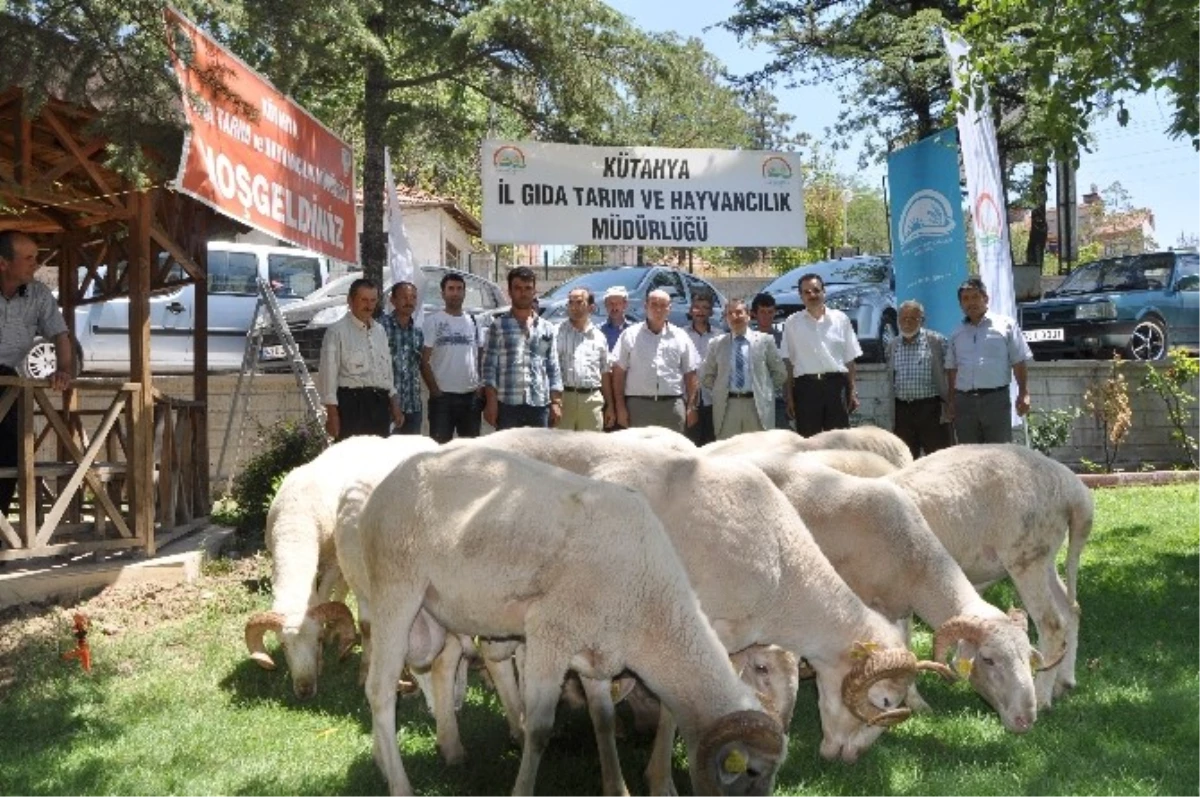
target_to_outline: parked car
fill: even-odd
[[[645,319],[644,305],[647,292],[656,289],[666,290],[672,300],[668,322],[683,327],[690,323],[689,315],[692,298],[698,293],[706,293],[713,298],[713,310],[710,322],[715,328],[723,328],[725,296],[710,283],[689,273],[665,266],[625,266],[584,274],[567,281],[540,297],[539,304],[541,316],[558,325],[567,318],[566,306],[569,292],[584,287],[592,292],[597,306],[592,322],[599,327],[607,318],[603,305],[603,296],[610,287],[623,286],[629,294],[626,316],[635,323]]]
[[[329,259],[317,253],[296,248],[214,241],[208,243],[207,261],[208,309],[208,365],[210,371],[239,370],[243,363],[247,334],[253,322],[258,298],[257,277],[265,278],[272,286],[281,305],[296,302],[325,283],[329,273]],[[128,330],[129,297],[121,297],[75,307],[75,323],[77,368],[84,372],[128,373],[130,366]],[[159,373],[192,371],[195,309],[195,285],[188,283],[149,297],[150,339],[150,368]],[[23,372],[31,378],[48,378],[56,366],[53,342],[38,339],[23,363]],[[165,282],[185,279],[181,265],[173,264]],[[99,295],[93,283],[82,297],[86,299]],[[96,269],[102,278],[108,269],[103,264]]]
[[[1046,292],[1041,300],[1020,305],[1020,325],[1036,359],[1108,357],[1115,353],[1132,360],[1162,360],[1170,347],[1183,347],[1195,353],[1200,347],[1200,273],[1200,254],[1179,252],[1159,252],[1098,260],[1078,267],[1054,290]]]
[[[283,308],[282,315],[308,367],[315,370],[319,362],[321,344],[326,329],[345,315],[348,310],[347,300],[350,284],[364,275],[362,271],[354,271],[332,280],[322,288],[305,297],[303,301]],[[487,317],[507,304],[504,294],[495,282],[473,274],[439,266],[424,266],[420,268],[421,282],[418,287],[425,313],[443,309],[440,287],[441,278],[448,273],[457,273],[467,283],[463,309],[483,323]],[[267,367],[287,363],[283,345],[273,333],[264,334],[260,360]],[[387,298],[392,284],[391,280],[387,280],[381,295],[385,313],[391,311]]]
[[[866,255],[816,262],[792,269],[768,283],[760,291],[774,295],[777,303],[775,325],[780,326],[789,315],[805,308],[797,287],[800,277],[808,272],[818,274],[824,282],[826,291],[826,306],[845,312],[854,328],[863,352],[862,360],[870,362],[881,361],[888,344],[897,333],[897,311],[895,297],[895,280],[890,255]]]

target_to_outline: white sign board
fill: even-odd
[[[638,245],[672,247],[727,246],[807,246],[800,160],[795,153],[642,147],[602,147],[488,140],[482,143],[483,237],[487,243],[606,245]]]

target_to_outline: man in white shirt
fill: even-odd
[[[391,402],[394,391],[391,355],[387,336],[382,327],[373,317],[379,300],[379,290],[369,279],[357,279],[351,284],[348,296],[349,312],[327,330],[323,339],[319,365],[320,392],[326,411],[326,432],[337,441],[356,435],[372,434],[385,437],[389,435],[392,422],[402,423],[403,419],[398,407]]]
[[[700,359],[685,331],[667,322],[672,298],[665,291],[656,289],[649,293],[645,303],[646,321],[631,326],[622,332],[616,347],[616,358],[612,368],[617,427],[662,426],[683,433],[686,427],[698,423],[699,385],[697,375]]]
[[[428,414],[430,437],[440,443],[448,442],[455,436],[468,438],[479,437],[483,404],[479,356],[482,343],[479,327],[475,319],[463,311],[466,286],[464,278],[460,274],[448,273],[442,278],[440,286],[445,310],[429,314],[425,319],[421,369],[422,377],[429,391]]]
[[[856,373],[854,360],[863,354],[849,317],[838,310],[826,307],[823,279],[816,273],[806,273],[800,277],[799,290],[806,308],[789,316],[784,325],[783,340],[783,355],[789,370],[786,398],[788,402],[788,414],[795,419],[797,433],[806,437],[826,430],[849,427],[849,416],[859,405],[855,384]]]
[[[557,427],[570,430],[601,431],[615,421],[615,409],[611,396],[611,357],[605,335],[591,323],[591,314],[595,307],[593,294],[585,287],[569,292],[567,307],[568,321],[560,325],[556,334],[555,345],[563,387],[562,416]]]

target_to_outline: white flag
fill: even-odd
[[[416,279],[413,255],[404,226],[397,194],[397,189],[390,162],[390,153],[385,147],[385,183],[388,211],[385,223],[388,236],[388,260],[392,284],[402,281],[412,282],[417,288],[416,308],[414,312],[414,322],[419,328],[423,323],[423,302],[420,292],[420,281]]]
[[[969,46],[960,36],[943,29],[943,38],[949,56],[953,86],[966,96],[966,109],[959,112],[957,121],[980,276],[989,294],[989,310],[1019,321],[1015,299],[1012,262],[1007,219],[1007,207],[1000,170],[996,137],[986,86],[981,92],[982,102],[978,108],[971,74],[964,74]],[[1013,410],[1013,426],[1020,425],[1020,420]],[[1009,391],[1015,396],[1015,381]]]

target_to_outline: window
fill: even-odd
[[[655,272],[647,289],[647,296],[651,290],[663,290],[670,296],[673,303],[682,305],[687,303],[687,298],[679,275],[669,270],[664,269]]]
[[[320,287],[320,262],[314,257],[283,254],[269,254],[268,259],[268,269],[269,281],[277,296],[281,298],[302,298]]]
[[[210,294],[256,295],[257,291],[257,256],[252,253],[210,251],[208,258],[208,289]]]
[[[452,242],[445,242],[444,265],[451,268],[460,268],[460,250]]]

